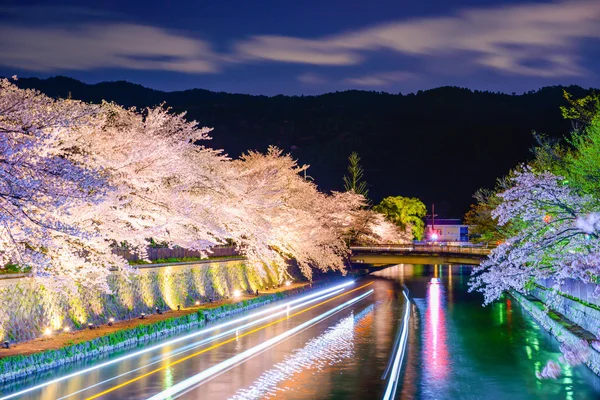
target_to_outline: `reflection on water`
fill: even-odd
[[[389,363],[406,305],[401,286],[406,285],[412,298],[408,338],[397,398],[406,399],[522,399],[600,399],[600,379],[584,366],[570,368],[558,380],[540,381],[534,375],[551,359],[557,360],[560,355],[557,342],[522,310],[519,303],[507,297],[486,307],[482,307],[483,297],[478,293],[468,293],[467,288],[471,268],[465,266],[400,265],[380,270],[363,280],[374,280],[373,295],[300,332],[287,340],[204,383],[181,397],[192,399],[243,399],[266,398],[303,399],[381,399],[387,381],[381,378]],[[179,346],[167,346],[159,352],[131,359],[49,387],[42,398],[33,393],[28,398],[55,399],[83,388],[151,363],[159,363],[167,367],[163,372],[125,387],[113,398],[143,399],[258,344],[324,312],[325,308],[317,307],[301,317],[267,327],[255,335],[241,336],[231,344],[217,347],[207,353],[171,367],[163,358],[196,348],[198,343],[188,342]],[[36,380],[21,380],[0,388],[0,393],[8,393],[7,388],[28,387]],[[36,379],[45,379],[72,371],[87,363],[50,372]],[[84,398],[85,391],[69,398]],[[439,283],[431,283],[432,277],[439,277]]]
[[[550,358],[556,360],[560,357],[557,341],[542,328],[513,300],[508,296],[486,307],[482,307],[483,297],[478,293],[467,293],[471,266],[398,265],[375,273],[378,277],[407,285],[416,306],[413,310],[414,320],[408,345],[408,356],[403,371],[404,383],[398,398],[407,399],[583,399],[600,399],[600,379],[584,366],[570,368],[558,380],[540,381],[535,376],[535,372],[540,370]],[[430,283],[433,277],[440,277],[440,284]]]
[[[447,373],[448,363],[448,352],[446,342],[445,312],[442,306],[442,289],[440,283],[429,283],[428,294],[428,304],[425,321],[425,342],[424,353],[427,361],[425,364],[427,377],[436,381],[444,380]]]
[[[309,341],[303,348],[299,349],[269,370],[262,374],[249,389],[241,389],[232,399],[238,400],[255,399],[273,396],[277,394],[276,390],[284,391],[289,387],[294,385],[294,377],[314,371],[320,371],[332,367],[345,359],[351,359],[354,355],[354,341],[355,331],[359,332],[365,330],[364,318],[372,313],[374,307],[371,305],[355,316],[348,316],[319,336]],[[286,380],[290,381],[278,389],[276,387]]]

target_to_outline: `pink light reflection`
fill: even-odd
[[[425,327],[425,366],[429,376],[434,379],[442,379],[447,375],[448,357],[448,351],[446,341],[446,333],[444,309],[442,306],[442,298],[443,294],[441,285],[437,283],[430,283],[428,291],[428,306],[426,314]]]

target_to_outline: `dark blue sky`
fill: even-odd
[[[0,75],[37,76],[67,75],[88,82],[123,79],[158,89],[175,90],[197,87],[220,91],[260,94],[312,94],[345,89],[359,89],[408,92],[444,85],[452,85],[506,92],[521,92],[547,85],[566,84],[600,87],[596,66],[600,60],[600,0],[533,1],[527,2],[506,0],[342,1],[153,1],[22,1],[3,2],[0,6]]]

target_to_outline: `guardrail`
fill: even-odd
[[[378,252],[399,252],[422,253],[436,253],[457,254],[490,255],[491,249],[482,247],[466,246],[433,245],[422,245],[408,244],[404,245],[386,244],[382,245],[356,246],[349,247],[353,251]]]

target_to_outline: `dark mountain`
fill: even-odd
[[[198,89],[175,92],[162,92],[124,81],[102,83],[90,85],[65,77],[56,77],[48,79],[22,78],[17,83],[20,87],[37,89],[53,97],[68,97],[93,102],[108,100],[127,106],[146,107],[164,102],[176,111],[188,111],[188,116],[204,125],[214,127],[212,147],[222,148],[234,158],[249,149],[265,150],[270,143],[289,151],[301,163],[311,164],[309,172],[323,190],[341,190],[348,155],[356,150],[362,157],[373,203],[388,195],[417,196],[429,205],[434,201],[439,217],[461,217],[472,201],[472,193],[481,186],[492,187],[496,179],[518,163],[527,160],[534,142],[532,130],[559,138],[569,132],[570,123],[562,119],[559,108],[563,103],[562,94],[563,88],[579,97],[588,92],[580,87],[547,87],[520,95],[475,91],[454,87],[442,87],[407,95],[362,91],[346,91],[313,96],[257,96],[216,92]]]

